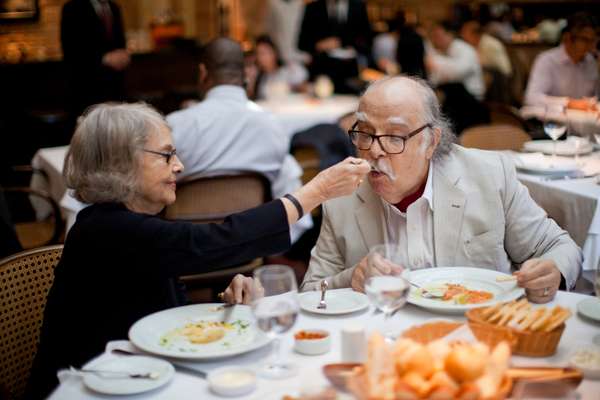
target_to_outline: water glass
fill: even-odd
[[[567,118],[565,105],[547,105],[545,109],[544,120],[544,131],[553,141],[552,165],[556,164],[557,140],[566,133],[567,126]]]
[[[281,265],[268,265],[256,269],[253,274],[254,278],[252,290],[252,308],[258,327],[274,340],[274,356],[272,361],[268,363],[259,370],[260,375],[269,379],[282,379],[295,375],[298,367],[285,361],[281,354],[280,336],[292,328],[296,320],[299,310],[299,303],[297,285],[294,271],[289,266]]]
[[[390,244],[376,245],[369,252],[367,259],[367,265],[365,285],[365,291],[371,302],[380,310],[384,313],[384,326],[385,330],[384,335],[388,341],[395,341],[395,335],[389,328],[389,320],[392,314],[405,304],[410,290],[410,284],[404,276],[408,269],[402,266],[402,252],[399,246]]]

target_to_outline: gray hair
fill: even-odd
[[[134,198],[138,185],[138,175],[140,151],[146,143],[150,135],[168,126],[161,114],[146,104],[142,103],[129,104],[105,103],[92,106],[80,117],[66,157],[63,174],[68,188],[74,189],[74,196],[80,201],[87,203],[128,202]]]
[[[448,118],[442,113],[440,104],[434,91],[425,80],[414,76],[400,75],[393,77],[387,77],[379,80],[370,85],[365,92],[365,94],[373,88],[382,84],[385,84],[393,80],[406,79],[413,83],[412,87],[416,89],[419,94],[422,101],[423,117],[423,123],[431,123],[431,128],[425,131],[429,139],[429,143],[433,143],[433,130],[439,129],[441,133],[439,142],[433,154],[433,159],[437,161],[442,159],[449,154],[456,140],[456,136],[452,129],[452,126]]]

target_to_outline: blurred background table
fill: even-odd
[[[296,133],[321,123],[337,123],[340,118],[349,113],[356,111],[358,104],[358,97],[347,95],[336,95],[323,99],[319,99],[305,95],[289,95],[276,100],[260,101],[257,102],[260,106],[274,114],[276,118],[281,124],[283,128],[290,138]]]

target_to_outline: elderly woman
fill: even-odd
[[[92,205],[81,211],[66,240],[62,258],[55,271],[55,280],[48,297],[40,343],[26,398],[45,396],[57,383],[56,370],[71,365],[80,365],[102,351],[107,341],[126,338],[129,327],[138,319],[149,314],[181,303],[172,278],[179,275],[211,270],[285,250],[290,245],[289,228],[303,213],[309,212],[325,200],[352,193],[369,169],[367,163],[357,159],[349,159],[320,173],[310,182],[291,195],[245,212],[230,216],[221,224],[194,225],[190,223],[166,221],[156,216],[162,209],[175,201],[176,177],[184,168],[177,157],[169,129],[161,115],[144,104],[102,104],[93,108],[80,119],[65,161],[65,179],[79,200]],[[232,287],[243,284],[235,280]]]

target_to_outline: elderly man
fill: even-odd
[[[549,104],[561,104],[573,109],[592,110],[596,108],[595,103],[591,98],[599,94],[599,84],[598,63],[592,53],[596,46],[598,39],[596,31],[597,22],[591,15],[582,12],[573,15],[569,18],[563,34],[561,45],[555,48],[541,53],[536,59],[531,71],[525,95],[525,104],[543,106]]]
[[[582,258],[580,250],[566,232],[559,228],[531,198],[525,187],[518,182],[514,167],[503,154],[464,148],[453,144],[453,134],[441,112],[434,92],[422,81],[415,78],[395,77],[378,81],[368,88],[358,104],[357,122],[349,133],[361,157],[368,160],[375,168],[354,194],[324,204],[321,232],[302,286],[302,290],[316,289],[324,278],[333,288],[350,287],[363,292],[366,268],[366,255],[372,246],[385,242],[398,244],[405,249],[403,264],[408,267],[427,268],[442,266],[471,266],[492,269],[510,273],[512,265],[518,268],[518,284],[525,288],[530,301],[549,302],[562,283],[566,289],[572,288],[580,272]]]

